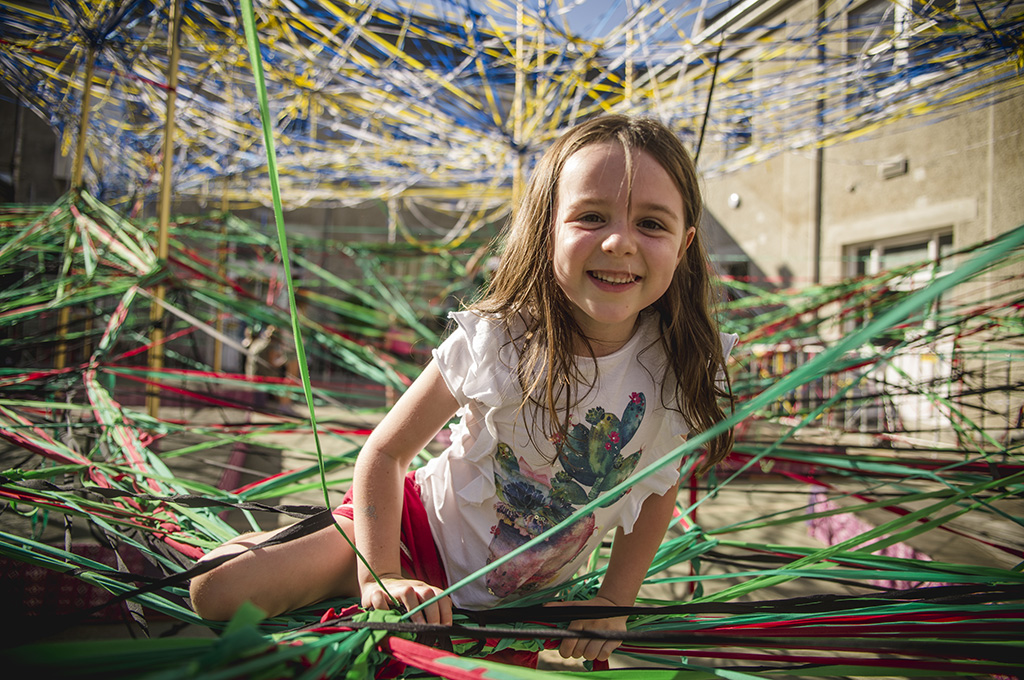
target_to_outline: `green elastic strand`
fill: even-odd
[[[273,201],[273,210],[286,282],[292,329],[298,364],[316,448],[321,484],[325,506],[331,508],[322,449],[319,437],[310,378],[302,338],[290,265],[280,192],[273,133],[259,41],[256,28],[253,0],[241,0],[243,23],[258,99],[267,158],[268,172]],[[335,523],[334,525],[392,602],[396,602],[356,548],[351,538]]]

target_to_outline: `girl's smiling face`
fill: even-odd
[[[551,256],[555,279],[571,304],[574,317],[599,356],[616,351],[632,336],[639,313],[659,299],[669,286],[675,271],[695,233],[694,227],[686,224],[682,195],[668,172],[648,152],[632,150],[632,182],[627,176],[626,151],[620,143],[612,141],[585,146],[568,157],[559,177]]]

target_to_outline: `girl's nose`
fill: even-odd
[[[620,256],[625,255],[630,255],[636,253],[636,246],[635,235],[628,222],[621,220],[616,220],[607,226],[608,230],[602,242],[602,248],[607,253]]]

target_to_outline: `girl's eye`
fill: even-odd
[[[645,219],[640,222],[639,225],[643,230],[653,231],[664,230],[664,226],[659,222],[655,220],[649,219]]]
[[[587,214],[580,217],[579,220],[582,222],[599,222],[603,219],[599,215],[595,214]]]

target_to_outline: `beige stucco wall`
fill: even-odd
[[[802,154],[786,153],[752,167],[724,176],[707,180],[705,188],[707,209],[715,216],[760,272],[774,285],[807,285],[813,276],[813,238],[815,185],[813,155],[809,158]],[[730,198],[734,193],[739,202],[738,207],[731,207]]]
[[[989,238],[1024,224],[1024,94],[983,108],[965,112],[935,123],[913,118],[881,127],[871,135],[824,148],[822,173],[821,280],[826,283],[845,277],[844,248],[878,239],[902,236],[951,227],[956,248]],[[813,149],[780,154],[758,165],[706,180],[707,207],[770,283],[779,284],[780,272],[792,272],[794,284],[810,282],[813,273],[817,155]],[[898,158],[907,160],[907,173],[890,179],[880,177],[879,166]],[[734,194],[741,200],[737,207],[731,207],[729,197]]]
[[[844,247],[877,239],[908,235],[935,229],[952,228],[955,248],[988,239],[1024,223],[1024,97],[1019,97],[926,126],[910,120],[882,128],[872,138],[840,144],[825,150],[823,194],[822,273],[825,281],[841,278],[845,273],[840,263]],[[907,160],[907,173],[887,180],[879,175],[880,164],[898,158]]]

